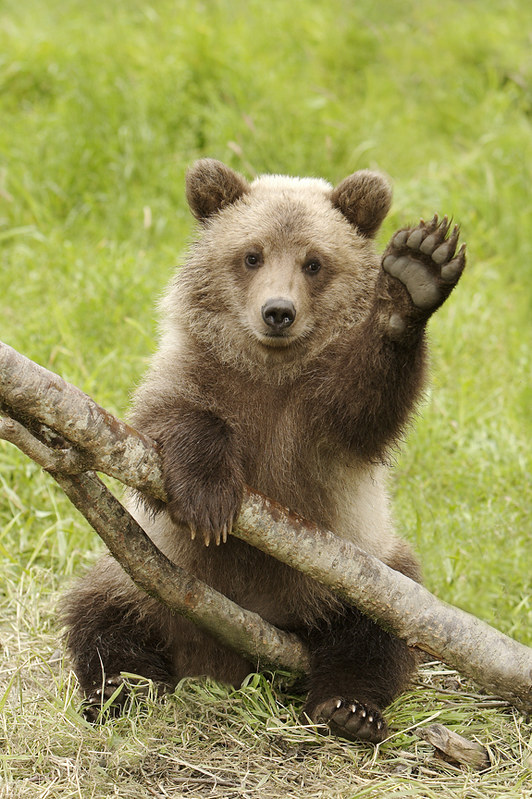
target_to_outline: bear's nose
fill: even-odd
[[[261,311],[263,320],[276,334],[291,326],[295,319],[296,311],[294,304],[289,300],[282,298],[273,298],[266,301],[262,307]]]

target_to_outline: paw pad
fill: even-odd
[[[440,221],[436,214],[428,224],[422,221],[416,228],[398,231],[392,239],[384,255],[382,264],[385,272],[402,283],[409,295],[412,306],[422,312],[425,317],[442,304],[458,280],[465,266],[465,244],[456,252],[460,230],[456,224],[450,232],[450,222],[446,216]]]

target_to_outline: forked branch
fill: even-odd
[[[253,660],[299,672],[306,670],[306,654],[299,640],[238,607],[168,561],[91,471],[99,471],[164,500],[160,461],[155,443],[112,416],[82,392],[0,342],[0,409],[5,417],[0,427],[0,436],[10,440],[49,471],[99,533],[124,568],[141,587],[178,612],[183,613],[223,642]],[[259,493],[247,490],[234,535],[322,582],[399,637],[452,666],[490,692],[505,699],[526,713],[532,712],[532,650],[506,636],[475,617],[437,599],[429,591],[362,550],[290,512]]]

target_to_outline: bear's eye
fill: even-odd
[[[319,260],[315,258],[312,258],[305,263],[303,267],[303,271],[308,274],[317,274],[321,268],[321,264]]]
[[[251,252],[246,254],[245,259],[245,264],[248,268],[255,269],[259,267],[261,263],[261,256],[257,253]]]

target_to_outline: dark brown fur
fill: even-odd
[[[135,402],[132,423],[160,443],[168,502],[166,510],[144,498],[129,505],[165,554],[237,602],[282,628],[298,631],[312,653],[306,714],[344,737],[380,741],[387,731],[380,711],[406,686],[415,662],[405,644],[379,628],[355,609],[341,603],[324,587],[227,534],[239,511],[245,482],[323,526],[356,543],[414,579],[419,579],[418,567],[406,544],[394,536],[383,479],[383,461],[401,436],[423,384],[425,352],[424,327],[431,313],[443,302],[464,269],[463,251],[455,257],[456,231],[448,240],[446,220],[399,232],[389,245],[382,269],[371,241],[388,209],[391,191],[382,176],[366,171],[348,177],[334,190],[323,181],[265,177],[250,185],[225,166],[207,159],[194,166],[187,179],[187,198],[204,230],[165,301],[162,344]],[[91,694],[107,676],[113,687],[121,670],[137,673],[170,687],[182,676],[206,674],[237,684],[255,666],[220,647],[185,620],[177,618],[141,593],[108,556],[65,599],[69,647],[83,689]],[[294,309],[295,318],[267,317],[263,309],[280,300]]]

